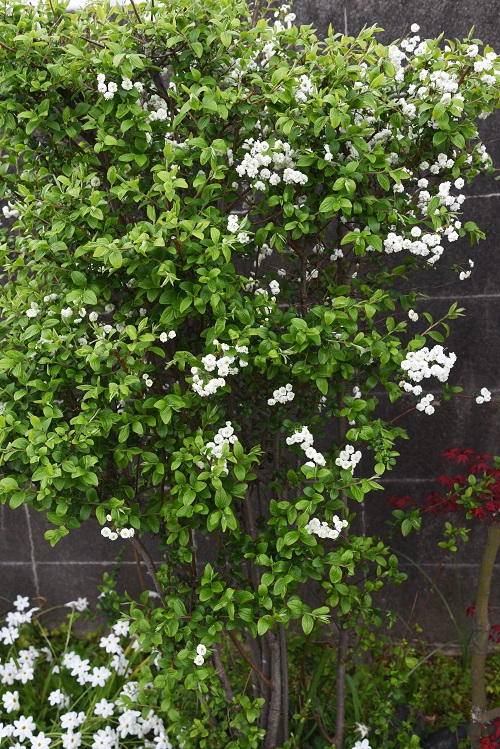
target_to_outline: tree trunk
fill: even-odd
[[[471,724],[469,733],[472,749],[478,749],[481,741],[481,726],[486,721],[487,697],[486,693],[485,672],[490,625],[488,615],[488,607],[490,590],[495,560],[500,543],[500,524],[495,522],[489,527],[487,539],[481,562],[476,597],[472,640],[471,645],[471,677],[472,697]]]

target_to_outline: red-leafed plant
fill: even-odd
[[[491,627],[489,620],[489,597],[494,565],[500,543],[500,456],[481,455],[470,449],[450,448],[442,456],[456,464],[460,471],[451,475],[441,475],[436,480],[438,486],[430,491],[420,504],[408,496],[392,496],[389,501],[395,508],[393,514],[401,525],[402,532],[406,536],[413,529],[420,529],[422,516],[427,513],[451,515],[452,513],[468,520],[477,519],[487,526],[487,530],[477,583],[475,605],[467,612],[473,614],[473,630],[471,644],[471,696],[472,700],[470,734],[472,749],[495,749],[500,746],[496,738],[486,734],[487,726],[500,716],[500,707],[488,710],[487,705],[485,670],[489,638],[498,641],[500,626]],[[457,538],[466,539],[469,529],[446,522],[445,539],[440,545],[455,552]]]

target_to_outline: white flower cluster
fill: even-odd
[[[234,348],[235,354],[225,354],[217,358],[214,354],[209,354],[201,358],[205,373],[210,373],[217,369],[218,377],[209,379],[205,384],[203,380],[200,376],[198,367],[191,367],[192,381],[193,390],[203,397],[207,397],[215,393],[220,388],[225,386],[226,382],[225,378],[229,375],[233,375],[238,373],[240,368],[248,366],[248,362],[240,356],[239,361],[239,366],[232,366],[237,358],[236,354],[248,354],[248,346],[236,346]],[[224,343],[220,344],[217,340],[214,340],[214,345],[220,348],[223,353],[229,351],[232,347]]]
[[[256,261],[257,266],[258,268],[266,257],[270,257],[273,253],[273,249],[268,244],[264,243],[260,248],[257,248],[258,255]]]
[[[160,342],[164,343],[176,337],[176,332],[172,330],[166,332],[165,331],[160,334],[159,338]]]
[[[272,398],[267,399],[268,405],[274,405],[277,403],[285,403],[294,399],[295,395],[292,388],[292,386],[289,382],[287,385],[279,388],[274,391]]]
[[[101,73],[97,75],[97,91],[103,95],[104,99],[108,100],[113,99],[115,94],[118,90],[118,84],[112,81],[106,84],[106,76]],[[137,91],[142,92],[143,88],[143,84],[138,82],[134,83],[129,79],[123,76],[121,86],[123,90],[128,91],[135,87]]]
[[[197,646],[196,650],[197,654],[194,660],[195,665],[200,666],[205,662],[205,660],[204,656],[206,655],[207,651],[206,647],[202,644],[201,643]]]
[[[4,217],[8,219],[13,218],[18,218],[20,214],[20,212],[16,207],[15,209],[14,205],[9,202],[8,204],[2,207],[2,212]]]
[[[291,6],[287,4],[283,4],[279,10],[275,11],[274,16],[277,20],[275,22],[273,27],[275,32],[278,33],[291,28],[296,18],[296,14],[290,12]]]
[[[330,527],[325,521],[321,522],[316,518],[312,518],[307,524],[304,529],[311,535],[316,535],[321,538],[327,538],[335,540],[340,534],[343,528],[348,527],[348,520],[341,520],[336,514],[331,521],[334,527]]]
[[[164,121],[170,118],[166,102],[158,94],[153,94],[148,101],[143,103],[142,106],[143,110],[148,112],[148,116],[147,121],[151,122],[156,121]]]
[[[408,316],[410,320],[414,322],[418,321],[419,317],[418,313],[415,311],[411,309],[408,312]]]
[[[243,148],[248,151],[243,160],[235,169],[240,177],[246,176],[252,180],[258,179],[253,186],[260,190],[265,190],[267,185],[276,186],[282,181],[286,184],[296,184],[305,185],[308,180],[307,175],[295,168],[296,164],[294,160],[295,153],[289,144],[278,139],[272,144],[265,140],[257,140],[250,138],[243,143]]]
[[[463,281],[464,280],[471,276],[472,270],[473,266],[474,268],[474,263],[470,258],[468,262],[469,263],[470,269],[471,270],[465,271],[462,270],[459,274],[459,280]]]
[[[387,237],[384,241],[384,249],[387,254],[396,253],[406,250],[415,255],[427,258],[428,264],[433,264],[439,259],[443,252],[443,248],[440,244],[441,239],[439,235],[435,233],[431,233],[421,234],[421,230],[417,227],[413,227],[411,231],[412,233],[412,239],[408,238],[403,235],[398,235],[394,231],[390,231]],[[419,234],[414,230],[418,230]]]
[[[418,396],[422,394],[422,387],[419,385],[412,385],[411,383],[404,381],[400,381],[398,386],[405,390],[405,392],[414,394],[414,395]]]
[[[135,528],[122,528],[117,531],[112,531],[109,527],[105,526],[101,530],[101,535],[106,538],[113,541],[118,539],[119,536],[123,539],[127,539],[133,537],[135,534]]]
[[[427,394],[422,398],[416,406],[417,410],[425,412],[427,415],[431,415],[436,411],[432,403],[434,400],[433,394]]]
[[[272,295],[272,299],[275,300],[277,295],[280,293],[280,286],[278,281],[274,280],[272,280],[269,284],[270,290]]]
[[[135,529],[131,527],[132,528],[122,528],[117,530],[113,530],[105,525],[101,530],[101,535],[106,538],[113,541],[119,538],[126,539],[133,537],[135,534]],[[109,513],[106,518],[107,522],[112,522],[112,517]]]
[[[415,352],[409,352],[400,367],[405,371],[408,378],[414,382],[419,383],[425,378],[435,377],[441,382],[447,382],[452,367],[456,361],[456,355],[452,352],[446,356],[442,345],[436,345],[431,349],[425,347]],[[427,415],[431,415],[436,411],[432,403],[435,397],[431,394],[424,395],[416,406],[417,410],[425,412]],[[399,384],[404,390],[417,396],[422,395],[422,389],[420,385],[413,385],[403,380]]]
[[[305,103],[311,98],[314,93],[314,86],[311,80],[307,75],[303,74],[300,78],[298,87],[295,91],[295,97],[297,102],[301,103]]]
[[[234,214],[231,214],[228,216],[227,229],[230,234],[237,234],[236,240],[242,244],[246,244],[250,241],[250,237],[246,231],[240,231],[240,225],[239,221],[238,216]]]
[[[480,392],[480,395],[476,397],[476,403],[480,404],[491,401],[491,392],[486,388],[482,388]]]
[[[205,446],[203,451],[211,463],[215,465],[217,461],[223,457],[223,446],[226,444],[234,444],[238,439],[234,433],[234,429],[230,421],[226,421],[225,426],[220,428],[214,436],[213,441],[208,442]],[[205,464],[201,461],[197,464],[201,469],[205,468]],[[227,474],[227,461],[224,461],[223,469]]]
[[[441,345],[437,345],[430,349],[427,346],[415,352],[409,352],[403,361],[400,366],[406,373],[408,378],[414,382],[420,382],[425,378],[435,377],[441,382],[447,382],[451,369],[458,358],[452,351],[448,356]]]
[[[325,457],[314,449],[313,444],[314,439],[309,430],[305,425],[301,430],[296,432],[291,436],[286,439],[286,445],[299,444],[309,461],[304,464],[311,467],[322,466],[326,464]]]
[[[361,459],[362,455],[361,451],[355,451],[354,446],[350,445],[346,445],[345,449],[340,452],[339,457],[335,461],[336,465],[344,469],[353,471],[354,469]]]

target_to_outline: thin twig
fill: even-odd
[[[138,13],[134,0],[130,0],[134,11],[134,13],[138,21],[138,22],[142,24],[142,20]]]
[[[15,53],[15,49],[12,48],[0,40],[0,47],[1,47],[11,52]]]

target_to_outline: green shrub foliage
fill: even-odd
[[[139,538],[148,531],[158,536],[167,560],[156,576],[161,604],[134,606],[135,628],[145,649],[158,648],[162,669],[155,679],[171,722],[171,737],[186,747],[275,747],[294,737],[314,715],[314,679],[307,699],[287,690],[286,629],[296,619],[307,636],[321,631],[335,644],[339,628],[380,619],[370,596],[386,580],[400,579],[395,560],[379,540],[349,532],[354,510],[396,460],[395,440],[405,432],[381,420],[375,391],[395,402],[406,391],[424,423],[435,408],[425,392],[426,377],[446,380],[455,358],[441,346],[449,328],[444,320],[459,315],[455,304],[443,320],[419,322],[418,273],[452,263],[453,241],[468,234],[473,242],[483,235],[474,223],[460,221],[463,183],[492,168],[475,123],[498,105],[500,65],[491,49],[470,38],[462,42],[408,38],[386,47],[371,27],[354,39],[332,32],[321,42],[309,26],[297,27],[288,9],[252,9],[243,2],[172,0],[114,8],[98,3],[72,15],[54,1],[35,10],[15,4],[0,11],[0,77],[1,191],[12,226],[3,230],[0,362],[1,499],[14,508],[25,504],[45,513],[54,528],[45,534],[52,544],[90,518],[96,518],[110,540],[129,537],[148,559]],[[211,552],[211,564],[198,553],[202,539]],[[471,269],[454,266],[464,279]]]

